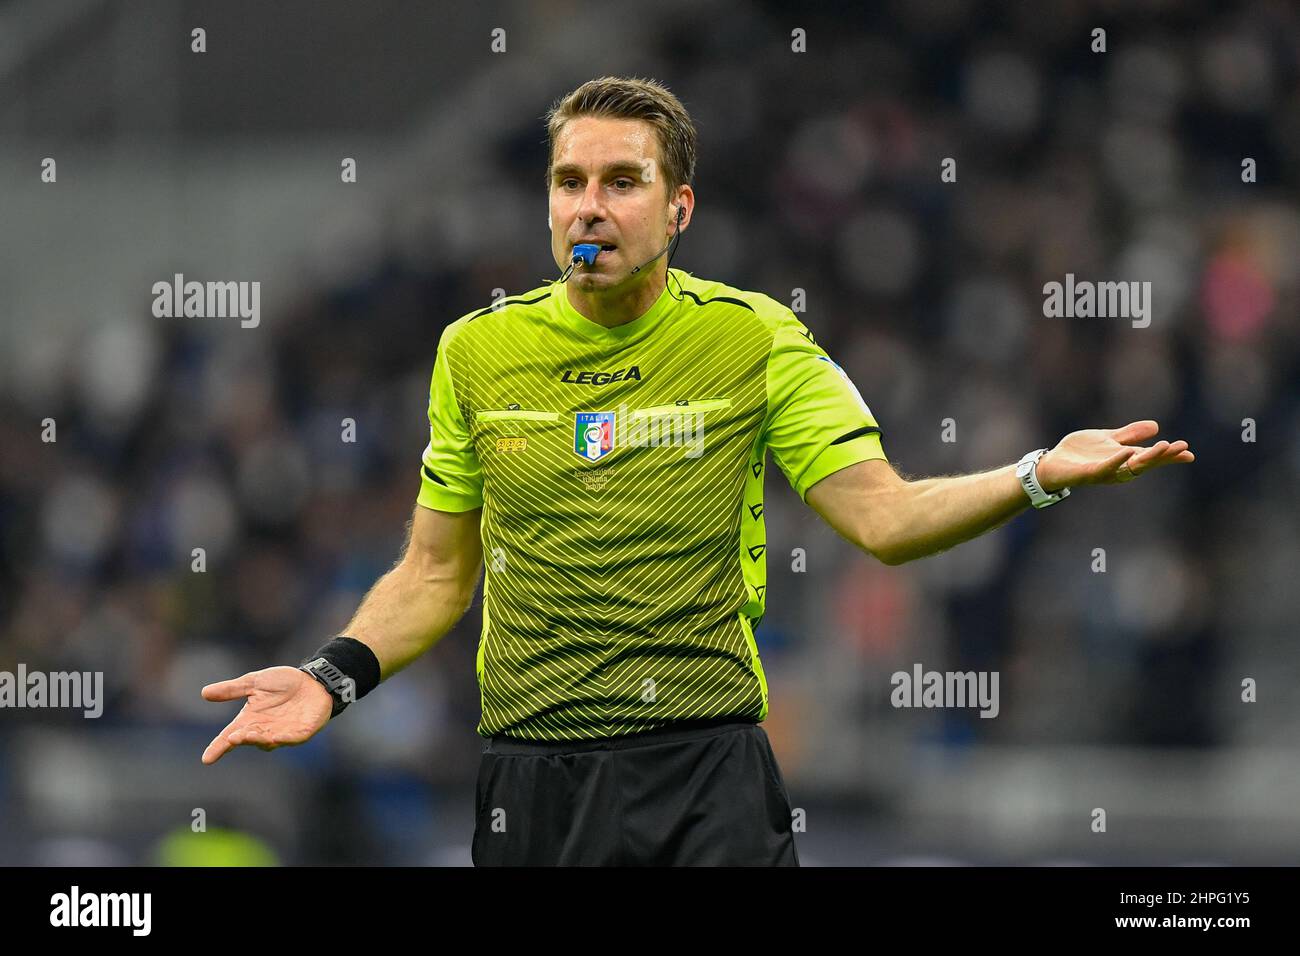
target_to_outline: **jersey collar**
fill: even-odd
[[[667,285],[657,300],[644,314],[633,320],[611,328],[606,327],[585,317],[571,305],[564,285],[556,280],[554,284],[554,295],[560,315],[565,324],[585,336],[599,341],[621,341],[651,327],[677,303],[671,294]]]

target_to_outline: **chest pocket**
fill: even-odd
[[[678,447],[686,458],[695,459],[705,452],[705,428],[711,428],[726,416],[719,414],[732,406],[729,398],[680,399],[682,400],[630,409],[625,436],[626,443],[633,446],[666,447]]]
[[[674,414],[699,414],[729,408],[732,401],[728,398],[714,398],[710,399],[682,399],[674,402],[631,409],[632,417],[651,417]]]
[[[560,416],[558,412],[521,408],[516,405],[501,409],[479,410],[475,416],[477,422],[485,424],[493,422],[513,422],[530,421],[551,422],[558,421]]]
[[[524,408],[513,404],[502,409],[483,409],[475,413],[475,424],[481,454],[511,456],[529,451],[530,438],[534,444],[555,424],[562,420],[559,412]]]

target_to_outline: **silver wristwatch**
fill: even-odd
[[[1044,490],[1038,479],[1036,470],[1038,462],[1048,449],[1040,448],[1023,456],[1017,464],[1016,475],[1035,508],[1044,508],[1056,503],[1070,494],[1070,488],[1063,488],[1052,494]]]

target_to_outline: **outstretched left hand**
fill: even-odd
[[[1140,443],[1155,436],[1159,430],[1158,422],[1144,419],[1116,429],[1088,429],[1070,433],[1040,459],[1037,468],[1038,481],[1047,492],[1085,484],[1106,484],[1126,482],[1162,465],[1193,462],[1195,457],[1184,440],[1172,442],[1162,440],[1149,447],[1142,447]]]

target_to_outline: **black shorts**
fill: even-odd
[[[476,790],[476,823],[471,855],[475,866],[529,865],[798,866],[788,795],[765,731],[751,721],[728,721],[655,730],[623,737],[558,743],[534,743],[496,735],[484,745]]]

